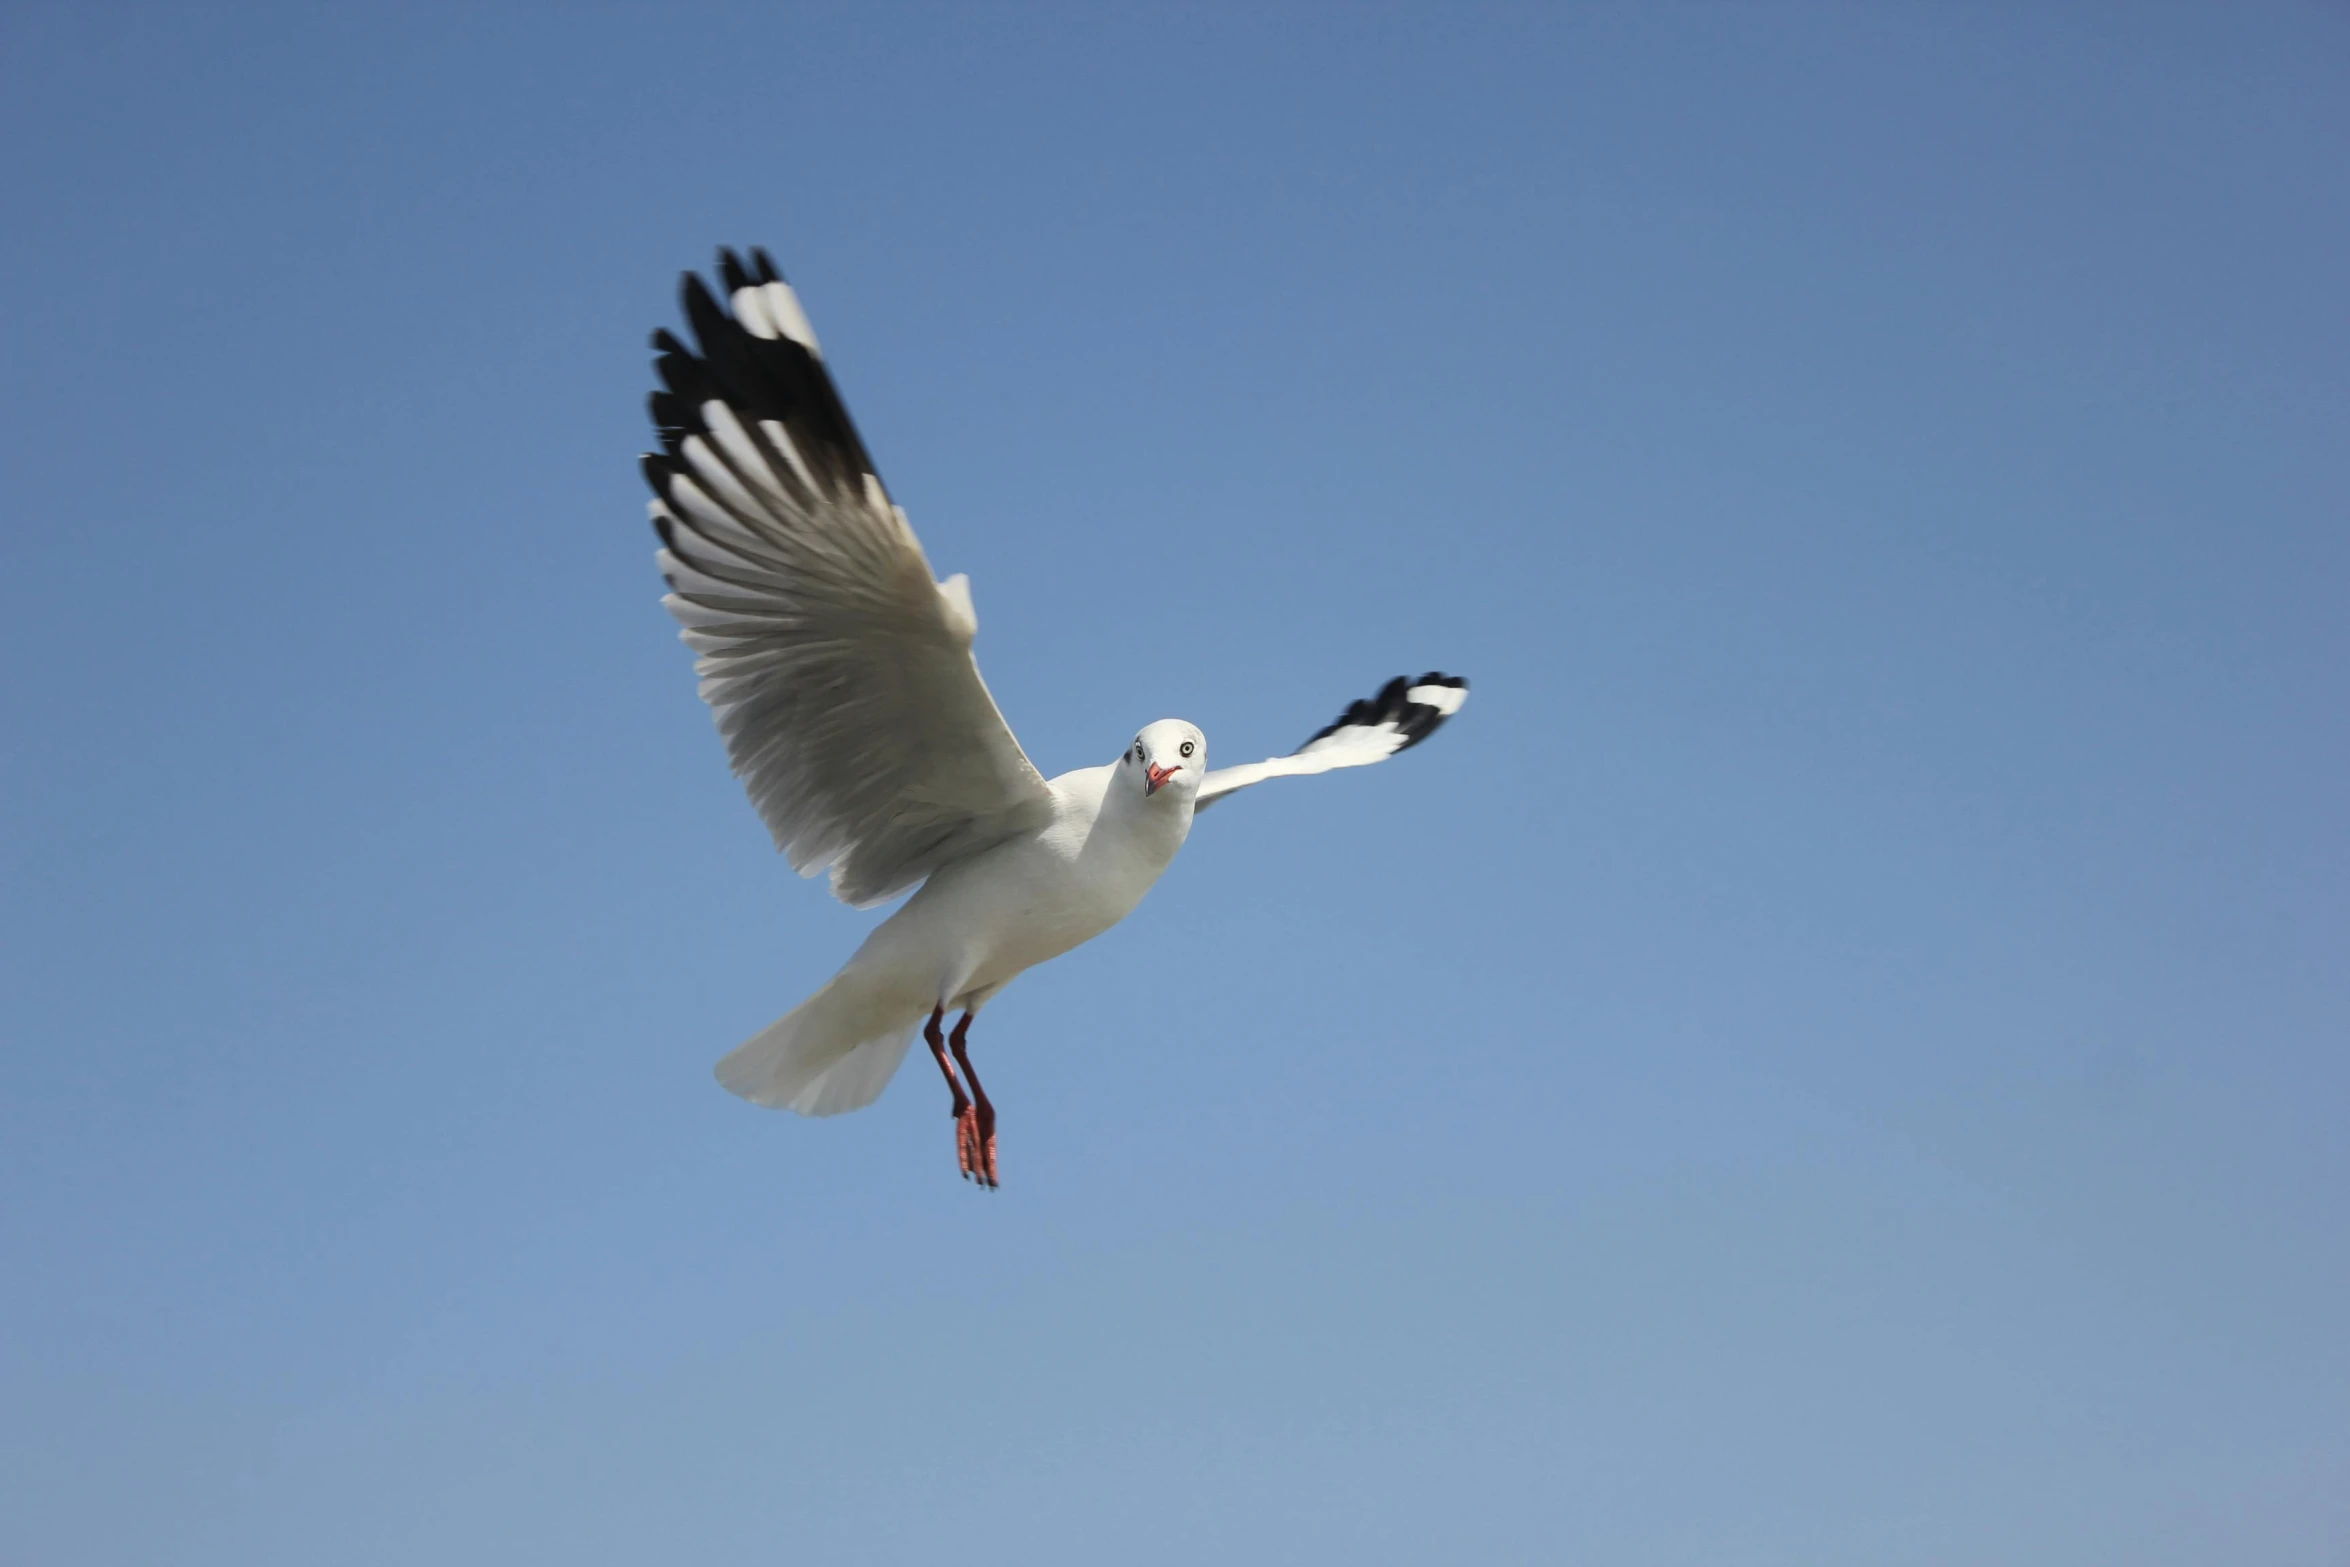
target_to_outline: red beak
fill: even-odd
[[[1164,768],[1153,762],[1146,769],[1146,796],[1153,794],[1181,769],[1177,768]]]

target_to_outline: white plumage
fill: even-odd
[[[1185,842],[1196,809],[1262,780],[1371,764],[1421,741],[1463,704],[1467,682],[1444,674],[1394,680],[1288,755],[1209,773],[1205,735],[1190,723],[1164,719],[1139,730],[1116,762],[1044,778],[1022,750],[981,678],[971,651],[978,621],[966,577],[938,580],[847,418],[799,299],[762,250],[750,262],[720,253],[730,314],[696,276],[685,278],[684,305],[699,351],[661,331],[652,414],[665,451],[645,459],[668,596],[736,772],[781,850],[802,874],[829,873],[836,895],[861,907],[916,889],[822,990],[719,1062],[720,1082],[750,1101],[820,1115],[861,1108],[882,1093],[917,1032],[925,1034],[953,1093],[963,1173],[995,1185],[994,1115],[965,1053],[969,1021],[1014,976],[1103,932],[1133,909]],[[950,1042],[939,1025],[957,1007],[964,1012]]]

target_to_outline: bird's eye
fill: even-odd
[[[1182,743],[1179,749],[1181,756],[1188,758],[1193,754],[1195,747],[1193,742],[1187,740]]]

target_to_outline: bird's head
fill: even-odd
[[[1181,720],[1164,719],[1145,726],[1131,742],[1118,763],[1118,782],[1156,801],[1188,801],[1193,798],[1206,771],[1206,740],[1199,728]]]

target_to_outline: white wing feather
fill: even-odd
[[[1228,794],[1271,778],[1314,774],[1379,762],[1426,739],[1466,702],[1467,680],[1432,672],[1414,681],[1401,676],[1389,682],[1376,696],[1353,703],[1339,719],[1316,734],[1293,753],[1250,764],[1208,772],[1195,798],[1195,813]]]
[[[906,890],[943,865],[1050,821],[1051,792],[1004,721],[970,653],[977,623],[966,578],[938,582],[902,511],[892,504],[832,385],[797,300],[763,254],[754,253],[755,275],[730,254],[721,258],[734,312],[723,312],[698,279],[688,276],[684,300],[701,352],[658,333],[665,390],[653,395],[654,418],[668,451],[646,459],[668,596],[736,773],[779,847],[803,875],[828,870],[841,899],[865,907]]]

